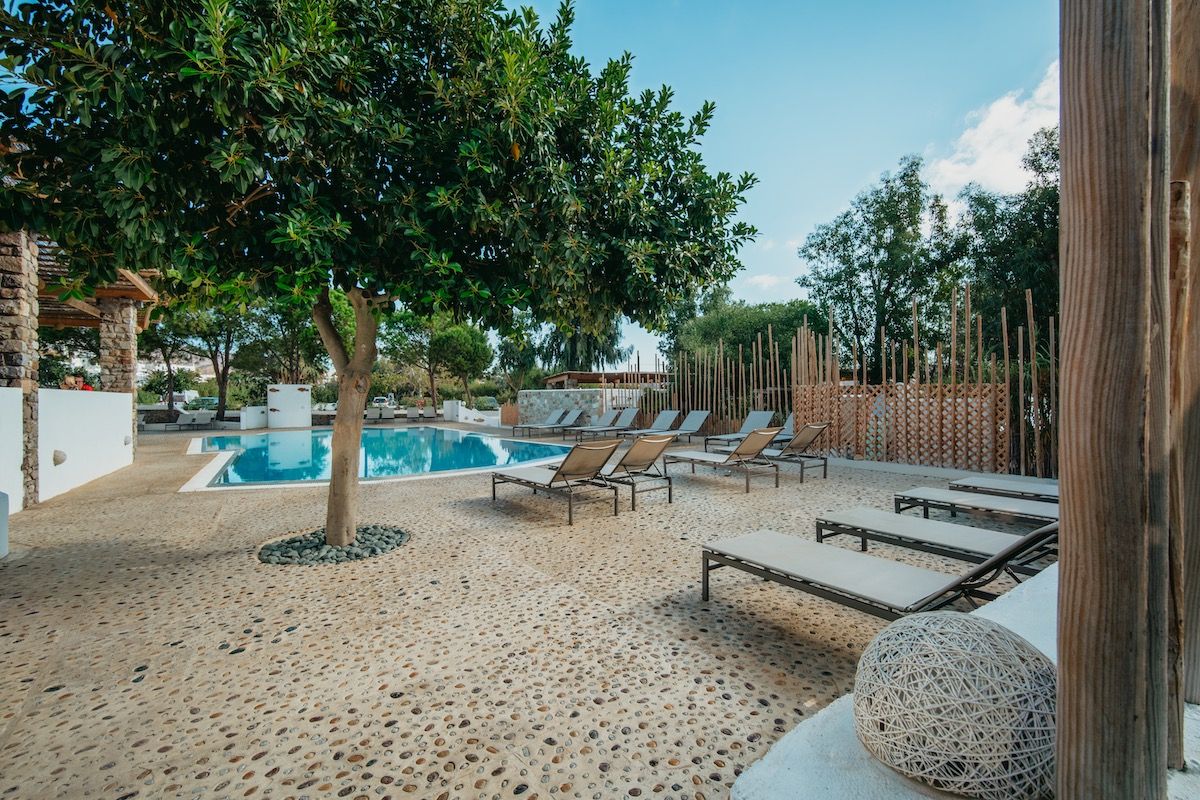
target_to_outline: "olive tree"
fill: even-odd
[[[61,244],[71,279],[59,291],[79,297],[123,268],[159,270],[165,290],[180,286],[222,307],[273,295],[309,308],[337,374],[338,396],[325,534],[330,545],[347,545],[355,539],[359,443],[381,317],[399,306],[422,317],[442,312],[504,331],[519,310],[542,322],[597,331],[618,313],[656,329],[673,302],[700,286],[727,280],[739,266],[736,253],[755,233],[735,218],[754,177],[710,173],[696,148],[714,113],[710,103],[688,118],[673,109],[670,89],[631,95],[629,55],[595,70],[571,52],[569,3],[544,27],[532,10],[509,11],[500,0],[215,0],[78,2],[46,0],[18,6],[0,19],[4,47],[0,131],[5,189],[0,204],[3,224],[39,230]],[[348,343],[337,333],[329,292],[343,291],[354,312],[354,332]]]

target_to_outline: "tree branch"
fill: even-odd
[[[324,288],[321,293],[313,309],[313,318],[321,338],[328,352],[336,373],[340,376],[349,361],[344,343],[333,322],[333,311],[328,288]]]
[[[351,363],[359,370],[368,370],[373,366],[377,356],[377,342],[378,322],[373,310],[381,299],[370,296],[365,290],[357,289],[346,293],[355,313],[355,330],[354,353]]]

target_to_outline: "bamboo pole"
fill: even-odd
[[[1006,307],[1001,306],[1001,319],[1002,337],[1004,378],[1005,408],[1011,410],[1011,374],[1009,337]],[[1012,473],[1011,454],[1011,444],[1013,436],[1013,427],[1011,413],[1006,416],[1005,429],[1007,440],[1007,445],[1005,449],[1008,453],[1008,458],[1005,465],[1004,473]]]
[[[1025,295],[1029,337],[1030,361],[1031,404],[1032,427],[1034,436],[1034,446],[1035,472],[1038,477],[1043,477],[1043,462],[1038,368],[1037,359],[1037,342],[1036,323],[1033,310],[1032,291],[1026,288]]]
[[[1024,326],[1018,326],[1018,345],[1018,407],[1020,470],[1019,474],[1026,475],[1027,455],[1026,432],[1024,361]]]

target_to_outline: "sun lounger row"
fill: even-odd
[[[640,437],[616,462],[608,463],[621,443],[619,439],[576,444],[559,464],[498,470],[492,473],[492,502],[497,502],[497,486],[508,483],[518,484],[534,490],[566,497],[568,504],[568,524],[573,524],[574,501],[579,494],[589,491],[613,491],[613,515],[618,513],[618,484],[630,486],[632,495],[631,506],[635,511],[638,492],[667,489],[669,503],[673,501],[672,479],[655,466],[674,437],[668,434]]]
[[[943,489],[931,487],[918,487],[907,491],[896,493],[894,497],[894,510],[898,513],[907,509],[922,508],[924,517],[928,518],[930,509],[947,510],[953,517],[962,512],[980,511],[1007,515],[1037,522],[1057,521],[1059,517],[1059,504],[1023,498]]]
[[[697,465],[738,472],[744,475],[746,493],[750,491],[751,476],[755,474],[773,474],[775,488],[779,487],[779,463],[791,463],[800,465],[801,483],[807,470],[820,467],[827,478],[828,460],[826,456],[810,452],[810,448],[831,425],[827,422],[807,425],[783,443],[783,447],[770,447],[778,441],[783,428],[763,428],[751,431],[732,448],[723,448],[726,452],[711,452],[692,450],[669,452],[664,459],[664,471],[670,463],[687,463],[694,474]]]

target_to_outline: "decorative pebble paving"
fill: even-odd
[[[351,562],[385,554],[405,544],[410,537],[409,533],[398,527],[375,525],[357,526],[354,543],[346,546],[331,546],[325,543],[325,528],[320,528],[305,534],[290,537],[263,545],[258,552],[258,559],[264,563],[282,565],[299,565],[310,566]]]
[[[143,436],[135,465],[11,518],[12,557],[0,563],[0,798],[498,798],[723,798],[741,772],[793,726],[851,688],[856,659],[883,621],[731,570],[714,573],[712,602],[699,602],[699,550],[702,543],[761,526],[809,537],[816,514],[861,503],[887,509],[892,491],[932,482],[915,476],[842,468],[802,484],[785,468],[780,490],[761,482],[746,496],[739,480],[706,473],[678,478],[674,505],[657,493],[614,518],[603,502],[576,507],[576,525],[567,527],[561,502],[504,487],[493,509],[486,475],[362,485],[361,521],[383,537],[359,536],[362,552],[408,543],[395,555],[296,571],[260,558],[321,550],[277,541],[289,531],[311,531],[323,518],[323,487],[177,494],[202,461],[184,455],[186,436]],[[957,566],[933,556],[873,545],[877,554],[943,570]]]

